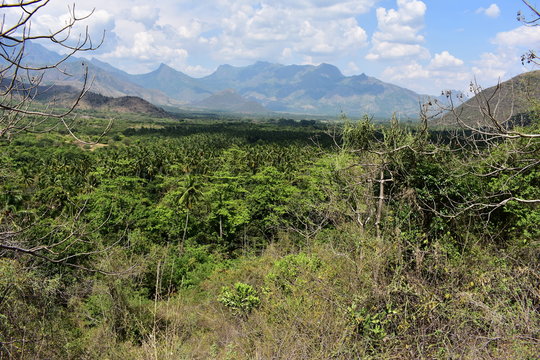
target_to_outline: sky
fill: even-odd
[[[530,49],[540,49],[540,27],[525,27],[515,18],[519,9],[526,15],[530,14],[520,0],[317,0],[201,0],[197,1],[177,0],[51,0],[33,19],[32,32],[49,32],[63,23],[68,16],[68,8],[75,4],[76,13],[82,15],[94,10],[89,18],[81,22],[75,32],[87,26],[95,42],[105,34],[104,42],[97,51],[78,55],[93,57],[133,74],[150,72],[163,63],[196,78],[211,74],[221,63],[244,67],[260,60],[284,64],[313,64],[328,63],[336,66],[346,75],[364,74],[426,94],[436,95],[447,89],[466,91],[473,79],[484,88],[533,68],[521,64],[520,55]],[[540,7],[540,0],[531,0],[533,5]]]

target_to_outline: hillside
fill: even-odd
[[[88,66],[89,82],[90,91],[109,97],[136,96],[144,99],[154,104],[175,106],[180,105],[180,102],[169,98],[161,91],[144,88],[124,78],[116,73],[104,70],[87,61],[74,59],[61,65],[61,71],[53,69],[46,72],[43,79],[43,84],[62,85],[71,86],[77,88],[81,88],[84,78],[84,72],[85,66]]]
[[[228,89],[216,93],[200,101],[193,104],[194,106],[212,110],[218,110],[238,113],[259,114],[269,112],[262,105],[255,101],[246,99],[238,94],[234,90]]]
[[[472,126],[488,126],[492,125],[492,120],[484,113],[480,109],[489,109],[494,118],[501,124],[512,122],[517,122],[526,121],[527,115],[534,103],[539,101],[540,97],[540,70],[537,70],[521,74],[507,81],[503,82],[498,85],[482,90],[474,97],[457,106],[453,112],[445,115],[434,123],[445,125],[454,125],[458,123],[456,115],[462,123]]]
[[[110,97],[92,92],[87,92],[76,107],[83,110],[93,110],[108,111],[122,113],[135,113],[148,115],[154,117],[163,117],[167,116],[167,112],[143,99],[135,96]],[[37,94],[35,98],[38,102],[45,103],[50,106],[69,107],[73,104],[79,94],[79,90],[71,86],[63,85],[57,85],[48,87],[42,86],[37,89]]]

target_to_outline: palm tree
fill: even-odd
[[[186,236],[189,219],[190,212],[195,202],[202,198],[204,193],[200,190],[201,184],[196,178],[192,176],[188,173],[184,181],[183,187],[182,194],[178,201],[179,205],[185,207],[186,211],[186,216],[185,223],[181,245],[181,249],[183,249]]]

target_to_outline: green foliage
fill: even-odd
[[[379,311],[375,308],[370,311],[364,307],[359,307],[357,303],[352,303],[347,309],[348,316],[350,317],[350,321],[358,335],[367,337],[379,345],[388,335],[394,331],[395,326],[394,322],[396,317],[397,311],[392,308],[391,304],[387,304],[385,308]]]
[[[3,249],[0,256],[0,357],[84,358],[300,358],[507,358],[517,354],[535,354],[531,340],[537,337],[539,211],[537,204],[503,200],[511,196],[527,199],[540,199],[537,144],[532,140],[499,141],[474,148],[458,147],[449,133],[426,134],[395,122],[379,126],[366,118],[343,125],[343,134],[331,140],[321,125],[282,127],[267,123],[220,123],[161,120],[149,125],[143,118],[122,119],[105,144],[85,149],[61,134],[25,135],[0,145],[0,239],[5,243],[39,251],[69,267]],[[385,179],[380,238],[373,237],[381,171]],[[79,268],[118,272],[109,276]],[[236,320],[215,304],[219,302],[237,316]],[[81,131],[95,132],[90,120]],[[333,148],[333,140],[342,141],[341,149]],[[435,144],[436,135],[446,140]]]
[[[156,246],[155,251],[148,256],[153,260],[148,264],[142,277],[144,288],[148,291],[147,298],[154,298],[157,292],[160,297],[165,298],[177,293],[180,289],[190,288],[198,285],[212,274],[216,270],[227,266],[227,262],[223,261],[220,256],[212,253],[210,246],[201,245],[199,246],[192,245],[184,248],[180,254],[177,247],[167,247],[163,249]],[[156,290],[156,281],[157,280],[158,287]]]
[[[346,149],[357,151],[366,151],[370,149],[375,145],[376,137],[375,127],[371,120],[367,115],[363,119],[355,123],[347,122],[344,127],[343,132],[343,144]]]
[[[286,293],[292,293],[293,289],[298,283],[303,281],[300,275],[304,273],[316,273],[323,265],[320,259],[316,257],[308,255],[304,253],[297,254],[290,254],[275,262],[272,269],[268,274],[266,278],[270,282]]]
[[[255,309],[258,308],[261,302],[257,291],[250,285],[240,282],[235,283],[233,288],[227,287],[223,287],[217,301],[229,308],[236,314],[245,316]]]
[[[0,266],[0,358],[24,358],[28,354],[40,354],[47,358],[64,358],[76,355],[67,350],[65,344],[75,340],[79,334],[77,324],[70,311],[64,306],[57,306],[61,301],[65,285],[60,276],[48,277],[39,272],[26,268],[23,263],[13,259],[1,258]]]
[[[116,281],[94,287],[92,293],[84,302],[81,307],[84,317],[85,326],[95,331],[99,329],[107,328],[109,333],[113,334],[118,342],[126,341],[142,342],[151,330],[153,326],[153,317],[149,309],[150,301],[144,298],[133,289],[131,284],[127,281],[116,280]]]

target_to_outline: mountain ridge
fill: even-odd
[[[90,110],[110,111],[120,113],[133,113],[150,115],[154,117],[166,117],[170,115],[164,110],[139,97],[131,96],[111,97],[89,91],[84,94],[77,104],[77,109],[85,110],[92,109]],[[42,103],[46,103],[49,106],[71,107],[75,102],[80,92],[81,91],[69,85],[55,85],[51,86],[43,86],[30,90],[36,95],[32,95],[34,100]]]
[[[402,117],[417,118],[420,102],[427,97],[408,89],[385,82],[365,74],[346,76],[334,65],[324,63],[317,65],[284,65],[262,61],[246,66],[221,65],[212,74],[199,78],[192,77],[165,64],[161,64],[153,71],[143,74],[130,74],[98,59],[87,60],[72,58],[62,64],[62,69],[72,77],[55,70],[48,71],[44,79],[46,83],[81,87],[84,67],[88,66],[92,85],[91,90],[106,96],[138,96],[156,105],[176,107],[190,107],[212,102],[207,100],[216,94],[231,88],[240,96],[234,97],[238,105],[251,101],[260,104],[260,110],[297,114],[334,116],[343,113],[353,116],[369,115],[379,117],[389,117],[395,113]],[[35,43],[33,60],[42,52],[44,58],[50,58],[52,52]]]

